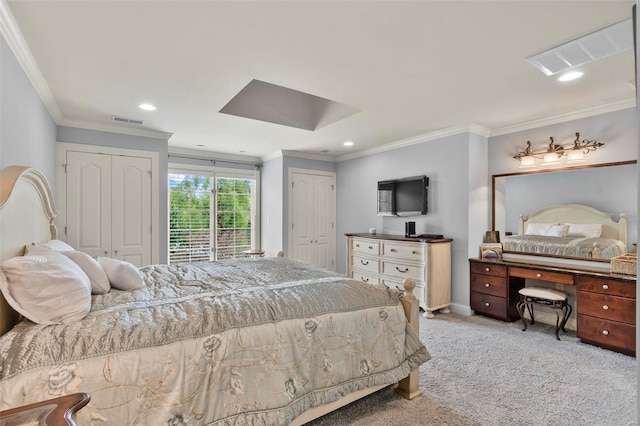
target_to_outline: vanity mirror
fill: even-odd
[[[637,163],[629,161],[492,175],[492,230],[500,232],[504,253],[511,253],[608,262],[611,257],[635,250],[638,218],[637,211]]]

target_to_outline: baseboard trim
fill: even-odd
[[[454,303],[450,306],[451,311],[465,316],[470,316],[474,315],[474,311],[471,309],[470,305],[466,305]]]

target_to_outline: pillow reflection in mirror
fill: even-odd
[[[569,225],[552,225],[549,229],[546,235],[548,236],[557,237],[565,237],[568,235],[569,229]]]
[[[556,224],[550,223],[530,223],[526,225],[525,235],[537,235],[546,236],[549,231],[551,227]]]
[[[590,238],[599,238],[602,233],[602,224],[580,224],[566,223],[569,227],[568,234],[566,235],[570,236]]]

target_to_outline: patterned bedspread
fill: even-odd
[[[517,235],[513,236],[505,236],[503,242],[503,250],[512,251],[565,256],[588,257],[595,257],[607,259],[621,255],[627,252],[626,246],[619,240],[607,238],[556,237],[532,235]]]
[[[84,320],[73,324],[49,326],[37,325],[25,320],[0,339],[0,401],[4,409],[75,392],[91,393],[91,403],[78,413],[77,424],[170,424],[287,424],[308,408],[336,400],[348,393],[367,387],[394,383],[431,357],[405,319],[397,291],[348,279],[343,276],[283,258],[262,258],[175,265],[156,265],[142,268],[146,287],[134,292],[114,291],[94,297],[91,312]]]

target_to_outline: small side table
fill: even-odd
[[[40,425],[53,426],[77,426],[71,416],[90,402],[90,395],[86,393],[76,393],[60,397],[34,403],[23,406],[5,410],[0,412],[0,424],[15,424],[36,423]]]
[[[264,256],[265,252],[263,251],[265,250],[255,249],[249,249],[242,252],[251,258],[265,257]]]

